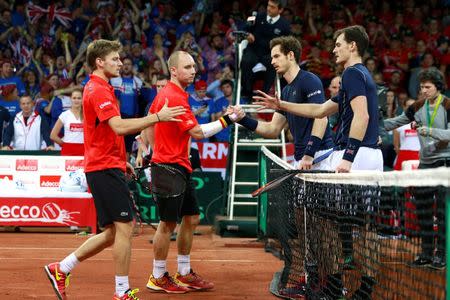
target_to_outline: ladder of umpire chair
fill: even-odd
[[[239,206],[252,206],[256,208],[258,204],[257,198],[253,198],[249,192],[242,193],[238,193],[237,190],[240,187],[253,187],[252,190],[256,190],[258,187],[258,161],[247,161],[239,160],[240,155],[240,150],[249,149],[263,146],[270,147],[277,147],[281,148],[282,154],[282,158],[286,161],[286,144],[284,130],[281,133],[279,139],[253,138],[242,138],[243,132],[248,130],[237,124],[235,125],[232,143],[232,158],[231,169],[229,179],[227,209],[228,220],[233,220],[235,217],[235,209]],[[237,180],[237,174],[238,168],[253,168],[256,179],[247,181]],[[241,105],[246,113],[272,113],[275,111],[270,109],[257,110],[258,106],[256,105],[249,104],[247,105]],[[280,91],[280,83],[277,75],[276,82],[276,89]],[[237,97],[236,104],[240,105],[240,97]]]

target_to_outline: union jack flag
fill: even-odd
[[[35,24],[42,16],[46,15],[49,20],[53,22],[57,19],[64,27],[69,27],[69,24],[72,20],[72,13],[64,8],[57,8],[54,3],[47,7],[49,8],[44,8],[29,2],[26,9],[27,13],[30,23]]]

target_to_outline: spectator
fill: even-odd
[[[49,150],[55,150],[49,136],[50,130],[46,122],[42,122],[42,118],[33,110],[34,102],[30,96],[22,96],[20,99],[20,105],[21,111],[15,115],[14,120],[10,122],[4,133],[3,140],[3,150],[38,150],[42,149]]]
[[[142,87],[142,80],[133,73],[133,64],[130,58],[127,57],[123,59],[123,65],[121,71],[121,77],[115,77],[110,80],[111,84],[114,88],[116,96],[120,103],[120,111],[122,119],[136,118],[139,114],[139,109],[138,98],[140,91]],[[128,158],[130,153],[131,153],[135,135],[125,135],[125,142],[127,157]]]
[[[3,62],[0,62],[0,90],[3,86],[10,85],[15,85],[18,91],[18,95],[21,96],[25,94],[25,89],[24,85],[22,81],[19,77],[15,76],[14,75],[14,71],[13,66],[11,61],[4,60]]]
[[[264,82],[262,90],[267,93],[274,83],[275,77],[275,70],[271,64],[271,60],[269,42],[273,38],[290,34],[290,24],[280,15],[283,11],[284,5],[284,0],[269,0],[267,6],[267,13],[258,13],[253,25],[248,27],[249,34],[247,38],[249,44],[245,50],[242,57],[241,66],[242,89],[241,96],[247,98],[251,98],[252,94],[255,77],[253,69],[259,62],[263,65],[264,73]]]
[[[414,123],[410,123],[402,126],[393,130],[393,143],[396,154],[397,155],[394,166],[394,170],[402,170],[402,162],[409,160],[419,160],[419,156],[420,144],[417,131],[414,127]],[[405,110],[411,105],[413,105],[415,101],[411,99],[406,101],[405,106],[406,106]]]
[[[0,87],[0,105],[7,109],[10,114],[11,118],[11,119],[20,111],[20,107],[18,99],[19,99],[17,89],[15,85],[6,85]]]
[[[188,99],[191,110],[197,120],[198,124],[205,124],[211,122],[211,115],[214,109],[213,104],[214,106],[214,101],[210,98],[206,96],[207,84],[204,80],[200,80],[195,83],[195,90],[194,94],[191,94]],[[207,138],[197,141],[199,142],[208,142]]]
[[[50,138],[55,142],[61,146],[61,155],[68,156],[84,156],[83,124],[82,103],[82,91],[78,89],[71,92],[71,100],[72,104],[70,109],[61,113],[50,134]],[[59,136],[63,127],[64,128],[63,137]]]
[[[211,117],[211,121],[216,121],[225,114],[228,107],[232,105],[233,91],[234,86],[233,81],[225,79],[220,82],[220,88],[223,92],[224,96],[214,100]],[[230,127],[228,127],[223,130],[212,137],[212,141],[223,142],[229,142],[230,138]]]
[[[35,72],[35,71],[31,70],[31,69],[24,72],[24,77],[23,75],[24,81],[23,79],[26,93],[27,95],[31,96],[32,99],[36,99],[40,91],[40,87],[38,78]]]
[[[50,84],[46,83],[44,83],[41,87],[41,89],[40,94],[36,97],[35,106],[35,111],[40,115],[44,122],[48,124],[49,128],[51,128],[50,126],[52,122],[50,111],[49,109],[46,109],[49,105],[53,97],[53,93],[54,89]]]
[[[2,106],[0,104],[0,143],[3,139],[3,132],[11,117],[8,110]]]
[[[338,95],[340,87],[341,77],[339,76],[335,76],[335,77],[331,79],[330,84],[328,88],[330,98],[336,97]],[[338,125],[339,115],[340,114],[336,113],[331,115],[328,118],[328,124],[333,133],[336,133],[338,129]]]

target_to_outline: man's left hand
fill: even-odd
[[[134,176],[136,176],[136,174],[135,174],[133,166],[128,162],[126,162],[126,170],[127,174]]]
[[[352,166],[352,162],[342,159],[339,165],[337,166],[336,171],[338,173],[346,173],[350,172]]]
[[[302,159],[299,164],[298,169],[303,170],[310,170],[312,167],[313,161],[313,157],[306,155],[305,154],[302,158]]]

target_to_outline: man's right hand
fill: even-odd
[[[182,106],[168,107],[168,103],[169,101],[166,97],[164,106],[161,109],[157,114],[160,121],[170,121],[181,122],[183,121],[175,118],[175,117],[181,115],[182,115],[186,112],[186,108]]]
[[[247,37],[248,42],[250,43],[254,43],[255,41],[255,36],[253,34],[249,33]]]

